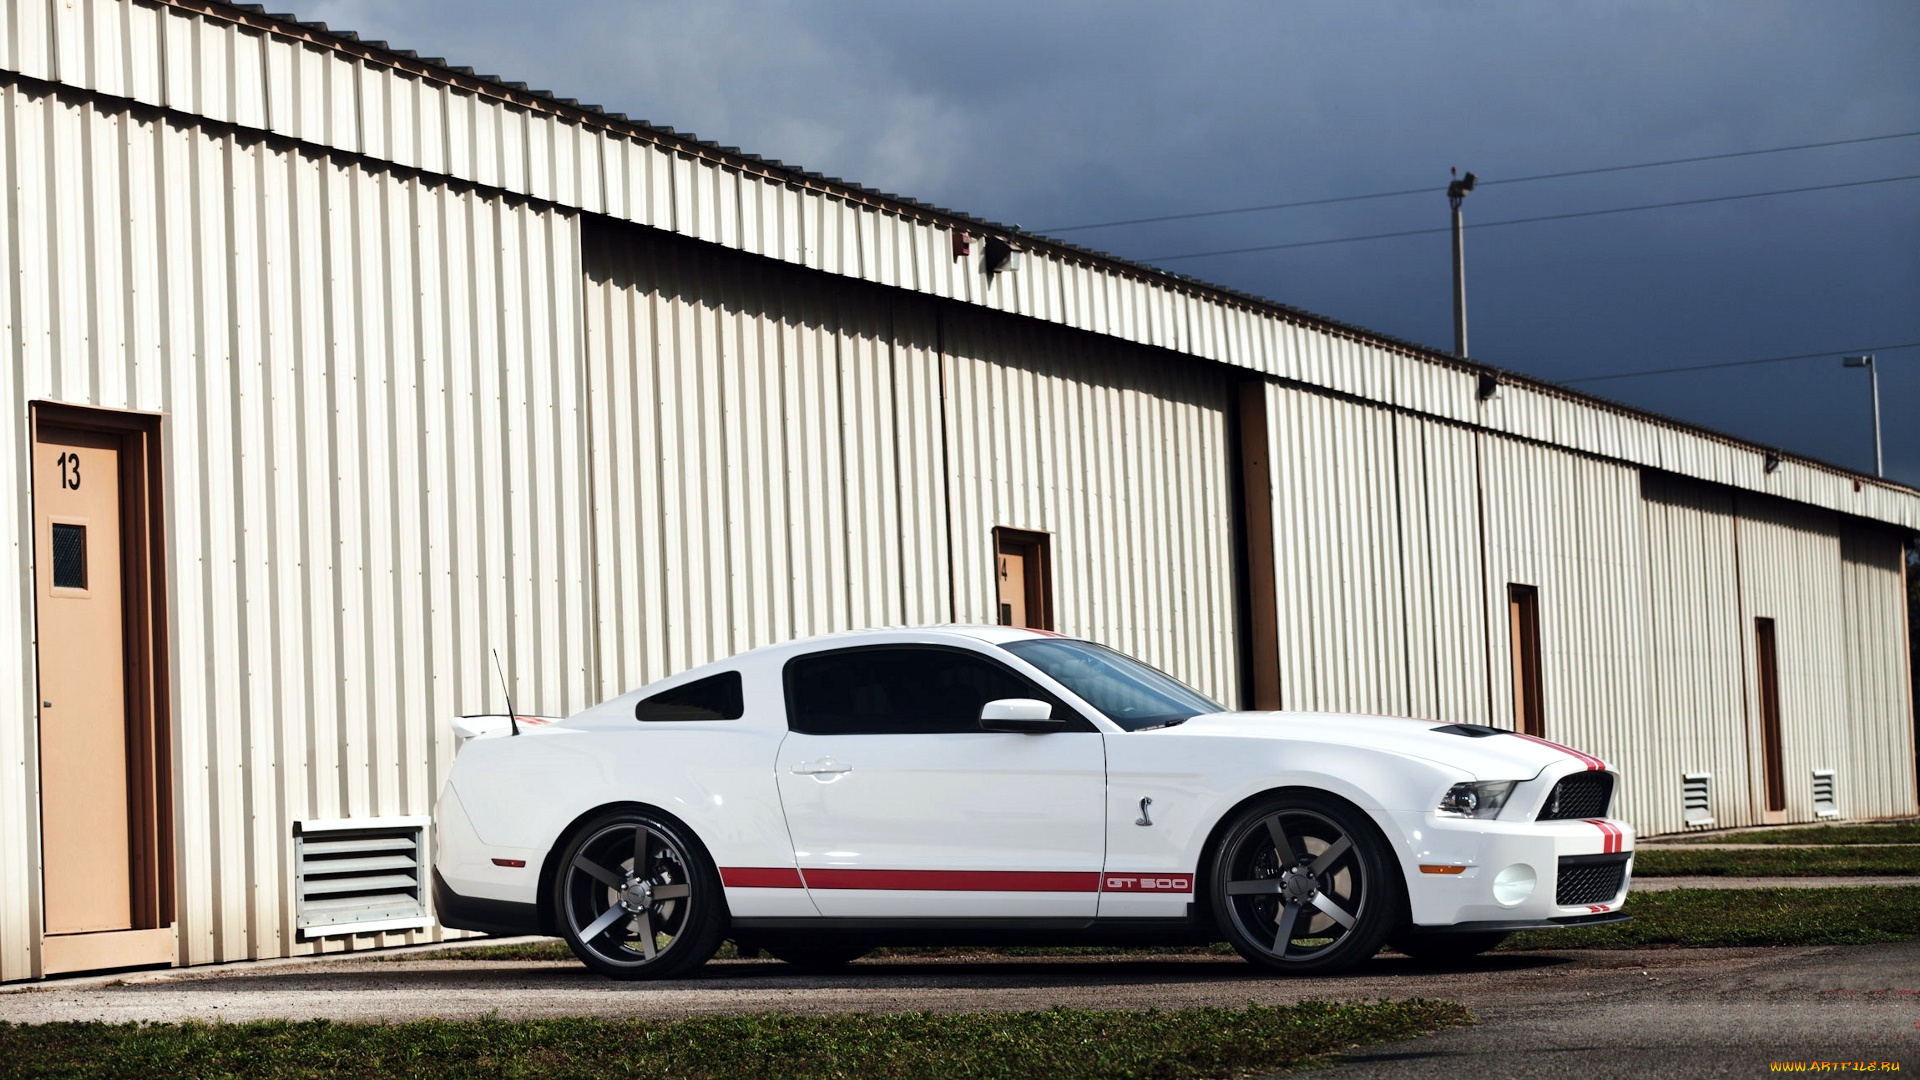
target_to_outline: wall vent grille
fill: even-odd
[[[1830,770],[1813,770],[1812,777],[1814,810],[1817,817],[1839,817],[1835,795],[1835,771]]]
[[[1686,827],[1709,827],[1715,823],[1711,810],[1711,800],[1710,793],[1711,777],[1709,773],[1684,773],[1683,778],[1683,822]]]
[[[432,926],[425,883],[428,865],[427,829],[430,819],[422,816],[296,822],[293,830],[297,928],[302,938],[375,933]]]

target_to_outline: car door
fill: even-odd
[[[784,674],[789,728],[776,763],[783,806],[803,879],[822,916],[878,918],[1090,918],[1095,914],[1103,855],[1104,750],[1098,730],[1039,687],[984,652],[944,645],[875,646],[804,654],[788,661]],[[977,720],[985,701],[1012,697],[1047,699],[1066,720],[1065,730],[1033,735],[984,731]]]

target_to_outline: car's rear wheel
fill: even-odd
[[[622,979],[666,978],[681,975],[705,963],[717,949],[726,923],[719,877],[699,847],[676,821],[635,807],[605,812],[580,827],[563,848],[553,882],[553,907],[562,935],[582,962],[599,974]]]
[[[1390,947],[1414,959],[1431,962],[1444,962],[1459,961],[1492,950],[1510,935],[1505,932],[1436,933],[1407,930],[1395,934],[1389,940]]]
[[[820,942],[799,942],[775,940],[761,943],[761,947],[772,957],[801,971],[811,973],[828,972],[842,968],[871,951],[872,945],[861,943]]]
[[[1401,905],[1397,882],[1377,835],[1359,811],[1335,799],[1283,794],[1254,804],[1239,813],[1221,833],[1211,867],[1211,900],[1217,924],[1241,955],[1268,969],[1288,974],[1323,974],[1346,969],[1374,955],[1396,920]]]

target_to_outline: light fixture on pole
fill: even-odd
[[[1865,368],[1869,371],[1872,406],[1874,447],[1876,476],[1884,479],[1884,468],[1881,437],[1880,404],[1878,391],[1877,368],[1873,354],[1843,358],[1843,366],[1850,368]]]
[[[1477,178],[1471,171],[1459,177],[1457,169],[1449,169],[1455,176],[1446,189],[1451,208],[1453,255],[1453,291],[1455,342],[1454,353],[1463,360],[1468,356],[1464,269],[1463,222],[1461,207],[1465,196],[1474,189]]]

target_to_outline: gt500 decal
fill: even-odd
[[[1193,891],[1192,875],[1181,874],[1165,875],[1118,875],[1108,874],[1103,877],[1103,891],[1120,892],[1170,892],[1187,893]]]

